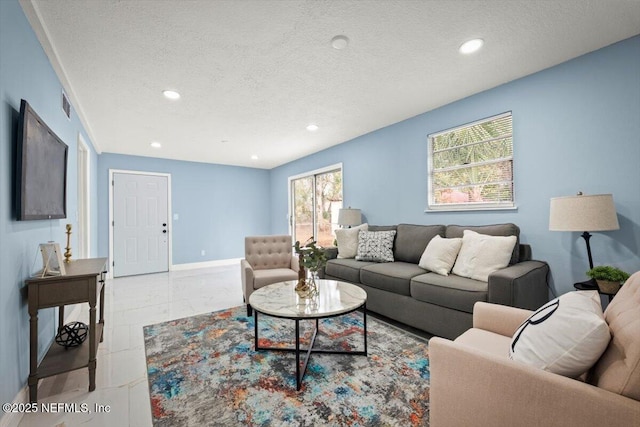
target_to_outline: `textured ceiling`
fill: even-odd
[[[20,0],[23,7],[94,142],[100,151],[264,168],[276,166],[559,63],[640,33],[640,1],[600,0],[514,1],[243,1],[44,0]],[[484,49],[466,57],[457,52],[460,43],[478,37],[485,39]],[[351,40],[345,50],[332,49],[331,38],[342,33]],[[179,101],[167,101],[161,94],[163,89],[175,89],[183,95]],[[304,129],[310,122],[320,126],[315,133]],[[151,141],[162,142],[161,150],[149,147]]]

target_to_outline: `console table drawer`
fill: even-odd
[[[37,287],[38,306],[42,308],[79,303],[88,301],[91,297],[94,301],[97,295],[90,296],[92,285],[93,284],[95,288],[95,279],[83,278],[85,279],[76,279],[64,282],[59,282],[49,283]]]

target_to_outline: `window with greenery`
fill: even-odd
[[[428,188],[428,210],[464,210],[509,208],[514,206],[512,114],[508,112],[500,115],[437,133],[428,136],[429,151]]]
[[[320,246],[332,246],[335,238],[334,231],[337,227],[338,212],[342,205],[342,165],[335,165],[330,167],[289,178],[290,224],[293,241],[304,242],[310,238],[316,240]]]

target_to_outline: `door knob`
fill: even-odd
[[[163,227],[167,227],[165,226],[168,224],[164,223],[162,225]]]
[[[163,233],[167,233],[167,230],[163,230]]]

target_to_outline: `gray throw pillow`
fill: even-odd
[[[393,245],[396,232],[395,230],[383,231],[364,231],[359,231],[358,248],[355,259],[359,261],[380,262],[394,262],[393,249]]]

